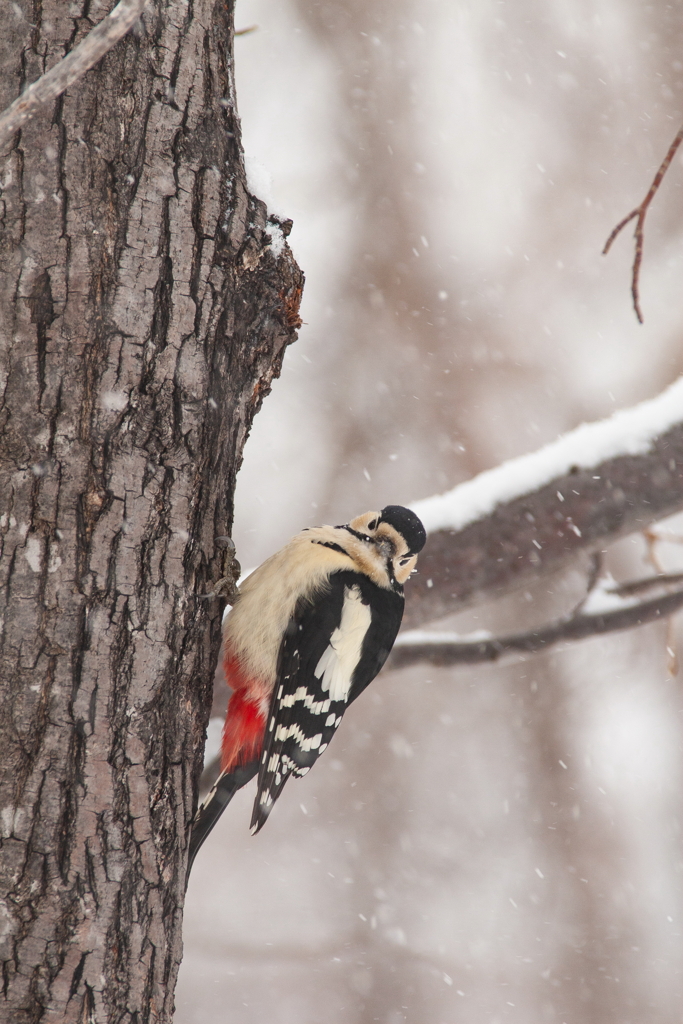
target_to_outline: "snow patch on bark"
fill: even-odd
[[[42,547],[41,542],[37,536],[30,536],[27,540],[24,553],[25,558],[33,572],[38,573],[41,571],[42,559]]]
[[[100,401],[101,407],[108,410],[121,411],[127,407],[129,401],[129,397],[125,392],[105,391],[102,395]]]

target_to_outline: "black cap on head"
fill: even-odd
[[[381,520],[392,526],[402,535],[409,547],[411,553],[417,553],[422,550],[426,541],[426,532],[420,519],[413,511],[405,507],[396,505],[390,505],[381,510]]]

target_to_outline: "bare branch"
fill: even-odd
[[[664,585],[669,585],[683,582],[683,573],[668,574],[661,572],[656,576],[650,577],[621,584],[608,592],[618,596],[625,597]]]
[[[502,656],[513,653],[535,653],[563,641],[574,641],[615,631],[628,629],[670,616],[683,606],[683,588],[639,603],[625,605],[614,610],[591,614],[581,613],[564,618],[541,628],[503,637],[470,641],[443,641],[411,643],[409,633],[398,640],[391,655],[388,667],[394,669],[424,661],[437,665],[471,664],[498,660]],[[681,574],[638,581],[610,591],[617,595],[631,594],[640,589],[681,581]]]
[[[405,622],[408,629],[433,621],[480,601],[500,597],[570,563],[579,553],[599,551],[620,537],[634,533],[683,508],[683,422],[657,437],[646,454],[617,456],[591,468],[572,470],[535,491],[500,504],[491,513],[457,531],[445,529],[430,533],[419,563],[418,575],[412,580],[407,596]]]
[[[140,15],[147,0],[121,0],[114,9],[82,40],[78,46],[39,79],[28,87],[0,116],[0,149],[4,146],[21,127],[34,116],[41,105],[57,98],[105,55],[130,29]]]
[[[645,218],[650,204],[655,196],[677,150],[683,140],[683,127],[680,128],[655,176],[649,190],[641,204],[632,211],[613,229],[603,249],[603,255],[607,254],[614,240],[624,227],[633,219],[637,217],[634,235],[636,244],[632,273],[632,293],[634,308],[639,322],[643,324],[643,318],[639,300],[639,275],[642,260]]]

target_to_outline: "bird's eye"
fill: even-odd
[[[399,564],[402,566],[406,564],[410,561],[412,556],[408,556],[410,557],[406,557],[399,560]]]
[[[377,526],[377,521],[376,519],[374,520],[368,524],[368,530],[375,530]]]

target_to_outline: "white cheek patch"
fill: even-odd
[[[371,610],[362,600],[360,589],[354,586],[345,588],[345,592],[340,624],[331,635],[329,645],[322,655],[314,672],[315,677],[320,680],[322,689],[328,691],[331,701],[347,701],[351,686],[353,673],[360,660],[363,641],[371,623]]]
[[[403,585],[415,570],[417,562],[417,554],[409,557],[404,556],[394,559],[394,572],[395,578],[399,584]],[[405,564],[400,563],[405,562]]]

